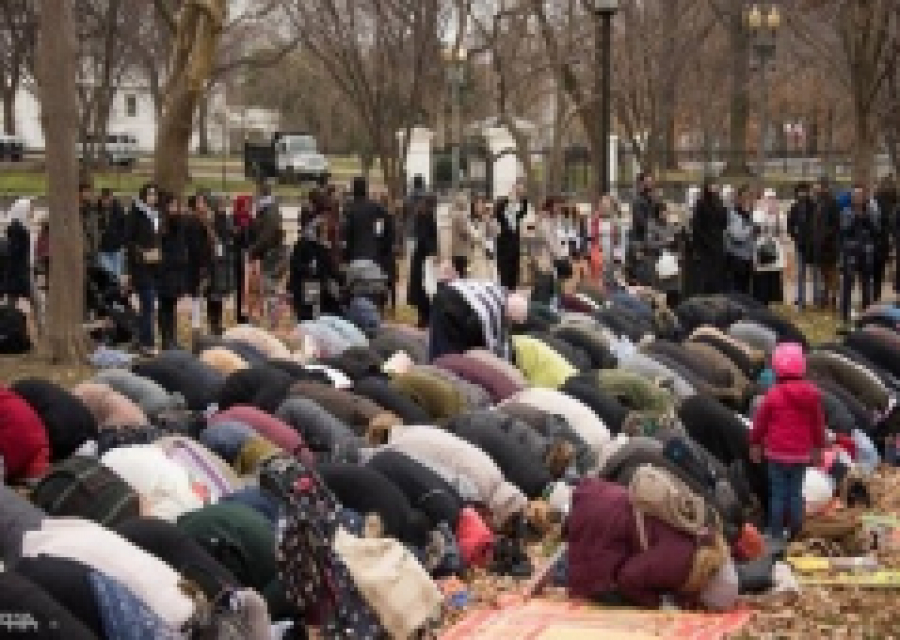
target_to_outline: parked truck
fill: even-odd
[[[266,179],[275,179],[283,183],[300,183],[306,181],[323,181],[329,178],[329,166],[326,157],[318,151],[316,138],[308,133],[293,133],[281,132],[273,135],[271,141],[264,143],[244,143],[244,169],[246,177],[257,180]]]
[[[0,161],[5,161],[18,162],[23,160],[25,155],[25,144],[22,138],[15,136],[0,134]]]

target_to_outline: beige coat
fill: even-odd
[[[493,256],[495,249],[494,242],[498,232],[498,223],[492,217],[485,220],[476,220],[471,223],[472,233],[472,250],[469,259],[469,277],[474,280],[493,281],[498,280],[495,258],[488,258],[488,250]]]
[[[85,382],[74,388],[72,393],[81,400],[95,418],[100,428],[115,428],[143,426],[149,424],[149,420],[139,406],[123,395],[104,384]]]
[[[473,253],[474,229],[468,211],[454,206],[451,210],[450,216],[451,228],[451,253],[453,257],[463,257],[470,261]]]

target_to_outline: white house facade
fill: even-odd
[[[144,153],[154,152],[158,120],[152,95],[147,87],[137,82],[122,82],[115,90],[108,128],[108,134],[131,135],[136,139],[139,152]],[[40,151],[44,149],[44,137],[40,119],[40,103],[33,86],[25,86],[18,91],[15,106],[16,132],[24,141],[29,150]],[[210,151],[219,154],[228,143],[230,132],[234,125],[234,117],[223,118],[223,113],[227,108],[224,90],[212,92],[207,128]],[[199,137],[195,131],[192,148],[196,149]]]

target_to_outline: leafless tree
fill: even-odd
[[[188,162],[190,142],[193,134],[196,112],[212,73],[215,59],[227,16],[227,0],[185,0],[178,13],[173,15],[166,12],[162,2],[157,3],[166,23],[174,26],[174,36],[169,78],[166,84],[161,120],[158,125],[155,154],[154,176],[161,188],[181,194],[188,178]]]
[[[349,106],[354,109],[375,155],[379,160],[386,184],[392,197],[398,197],[404,190],[405,155],[400,148],[398,132],[407,146],[412,127],[426,119],[424,108],[426,94],[438,86],[435,71],[440,69],[440,34],[446,22],[438,0],[360,0],[348,3],[341,0],[284,0],[293,27],[305,51],[320,63]]]
[[[73,364],[83,362],[86,354],[86,337],[82,328],[84,305],[84,262],[82,242],[82,227],[77,199],[78,167],[75,149],[78,111],[76,88],[77,52],[76,33],[72,0],[40,0],[41,15],[38,54],[38,84],[41,102],[41,120],[45,134],[49,193],[51,253],[46,351],[53,362]]]
[[[6,0],[0,3],[0,96],[5,133],[11,135],[16,133],[15,111],[16,97],[26,78],[32,73],[33,65],[34,43],[36,39],[37,27],[36,7],[34,0]]]

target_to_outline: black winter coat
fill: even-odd
[[[7,249],[7,254],[4,280],[2,284],[2,294],[13,297],[31,297],[31,275],[30,271],[31,259],[31,240],[29,232],[19,220],[13,220],[6,229]]]
[[[46,380],[36,378],[19,380],[9,387],[30,406],[40,418],[46,429],[49,438],[51,450],[51,461],[58,461],[69,457],[87,441],[96,439],[98,434],[97,421],[81,400],[62,387]]]
[[[342,506],[356,512],[364,517],[373,513],[380,516],[385,534],[415,548],[423,549],[427,543],[427,539],[430,528],[428,518],[420,511],[412,506],[406,496],[395,484],[373,467],[339,463],[322,463],[316,469],[323,480]]]
[[[719,198],[710,196],[697,202],[691,224],[693,253],[696,261],[703,266],[704,271],[711,276],[716,283],[721,283],[725,267],[724,233],[727,226],[728,216],[726,208]],[[717,287],[714,292],[722,291],[723,287]]]
[[[545,412],[525,404],[509,403],[498,407],[499,411],[518,420],[549,441],[562,440],[572,445],[575,451],[575,465],[579,473],[585,474],[596,465],[596,455],[586,441],[584,441],[575,429],[562,417],[554,414],[549,409]]]
[[[796,200],[792,205],[788,213],[787,224],[789,235],[794,241],[801,254],[806,258],[811,257],[813,252],[812,232],[815,213],[815,203],[811,198],[807,197]]]
[[[157,274],[156,286],[158,295],[162,297],[177,298],[186,294],[189,290],[190,251],[186,238],[182,220],[170,221],[160,238],[161,261]]]
[[[240,370],[229,374],[219,390],[217,401],[221,411],[237,405],[249,405],[273,414],[281,405],[288,396],[290,387],[295,383],[294,377],[288,373],[273,366],[261,366]]]
[[[599,387],[593,374],[569,378],[559,390],[588,406],[613,434],[618,434],[629,412],[616,398],[608,394]]]
[[[837,202],[832,195],[827,194],[815,199],[815,213],[813,217],[811,236],[812,244],[812,253],[809,259],[811,264],[820,266],[825,265],[836,265],[839,253],[840,219],[840,210]]]
[[[460,414],[454,418],[443,428],[485,452],[498,466],[507,480],[518,488],[528,497],[532,499],[540,498],[553,479],[539,453],[532,449],[533,443],[522,429],[513,429],[508,423],[516,420],[503,420],[503,414],[491,411],[477,411]]]
[[[291,293],[295,312],[299,321],[314,319],[315,310],[312,304],[307,298],[306,292],[309,285],[317,285],[319,292],[318,304],[320,313],[334,312],[338,304],[329,291],[328,283],[338,279],[328,248],[316,240],[301,237],[295,244],[291,253],[287,289]]]
[[[104,253],[112,253],[123,249],[127,240],[127,223],[125,211],[119,201],[114,199],[108,207],[99,206],[100,241],[99,250]]]
[[[364,439],[359,437],[345,424],[314,401],[305,398],[293,397],[285,400],[274,415],[279,418],[300,434],[309,449],[315,453],[319,459],[326,461],[335,461],[339,459],[346,461],[358,459],[359,449],[367,445]]]
[[[431,528],[436,528],[441,522],[446,523],[455,531],[460,512],[465,505],[463,501],[452,485],[428,467],[414,459],[399,452],[390,450],[384,450],[375,454],[366,465],[377,470],[401,490],[414,508],[419,510],[429,518]]]
[[[568,343],[586,353],[591,362],[591,369],[615,368],[618,362],[601,334],[591,329],[586,329],[574,326],[563,326],[552,330],[553,334]]]
[[[219,396],[225,382],[226,377],[191,354],[183,351],[165,351],[152,360],[141,362],[131,367],[134,373],[153,381],[170,393],[180,393],[185,399],[189,409],[193,411],[205,411],[209,406],[218,402]]]
[[[188,262],[185,280],[186,294],[193,296],[199,296],[205,294],[205,286],[201,290],[201,285],[208,283],[213,259],[213,245],[211,235],[206,223],[195,214],[190,214],[185,216],[182,221],[184,237],[188,252]]]
[[[393,217],[380,205],[366,198],[354,198],[345,208],[345,216],[343,234],[345,259],[348,263],[357,260],[370,260],[379,265],[386,273],[391,273],[390,265],[393,260],[393,253],[395,233]]]
[[[415,244],[411,258],[407,298],[410,304],[420,309],[427,308],[429,300],[424,285],[424,266],[428,257],[437,255],[439,248],[438,232],[436,215],[431,198],[421,198],[416,205],[417,209],[412,218],[413,234]]]
[[[427,425],[431,423],[429,416],[419,405],[404,394],[398,391],[388,380],[378,377],[369,377],[355,383],[354,388],[354,393],[373,401],[385,410],[399,417],[407,425]]]
[[[136,289],[156,286],[159,277],[161,262],[153,262],[147,259],[148,252],[161,251],[161,235],[159,229],[141,208],[135,203],[127,217],[126,230],[126,256],[127,270],[131,278],[131,285]]]

